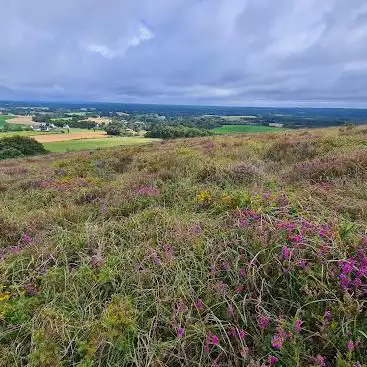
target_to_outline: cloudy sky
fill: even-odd
[[[0,0],[0,99],[50,100],[232,105],[299,105],[322,106],[367,106],[367,2],[363,0],[102,0]]]

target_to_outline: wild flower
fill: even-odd
[[[211,338],[210,344],[217,345],[219,344],[219,337],[216,335],[212,335]]]
[[[241,268],[239,271],[239,275],[242,279],[243,278],[246,276],[247,272],[245,268]]]
[[[278,358],[272,355],[268,356],[268,362],[269,366],[273,366],[278,362]]]
[[[319,355],[318,355],[314,358],[314,362],[317,366],[322,367],[326,367],[326,365],[325,358],[323,356]]]
[[[258,327],[259,325],[260,329],[265,329],[269,326],[270,322],[270,318],[266,317],[268,316],[260,315],[257,319]]]
[[[238,336],[240,340],[243,340],[245,337],[246,333],[243,329],[239,329],[238,331],[237,329]]]
[[[181,327],[180,326],[177,330],[177,336],[180,337],[184,337],[185,333],[185,329]]]
[[[324,315],[324,319],[328,321],[330,321],[332,316],[331,313],[331,311],[327,310]]]
[[[199,311],[203,310],[203,303],[202,299],[198,298],[199,299],[196,299],[194,304],[195,304],[196,309]]]
[[[272,339],[271,344],[274,349],[279,349],[281,348],[284,341],[284,340],[280,335],[276,334],[275,334]]]
[[[219,338],[218,336],[213,334],[210,332],[209,332],[206,337],[204,345],[204,352],[207,354],[209,354],[210,349],[209,348],[210,345],[215,346],[217,346],[219,343]]]
[[[197,194],[196,198],[198,202],[198,203],[203,204],[208,204],[212,202],[213,198],[211,192],[207,191],[202,191]]]
[[[0,293],[0,302],[2,301],[6,301],[10,299],[10,294],[11,296],[10,292],[6,291],[2,293]]]
[[[355,345],[353,341],[351,340],[349,340],[347,344],[347,347],[348,351],[352,352],[353,350],[354,352],[355,346]]]
[[[282,246],[281,252],[283,259],[288,260],[290,259],[291,255],[291,251],[288,247],[284,245],[285,246]]]
[[[23,237],[23,241],[26,246],[30,246],[32,242],[32,238],[27,234],[24,234]]]
[[[302,328],[302,325],[303,321],[299,319],[298,318],[295,322],[295,331],[298,333],[300,333]]]

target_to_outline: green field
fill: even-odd
[[[51,152],[58,152],[56,153],[75,151],[91,150],[96,149],[113,147],[123,145],[133,145],[144,144],[160,140],[156,139],[147,139],[140,137],[115,137],[113,138],[87,139],[79,140],[73,140],[57,142],[45,143],[43,144],[46,149]]]
[[[224,125],[224,126],[214,129],[214,132],[218,134],[224,134],[245,133],[251,133],[270,132],[278,132],[286,129],[279,128],[275,128],[266,126],[258,125]]]
[[[6,123],[6,120],[8,120],[12,118],[11,116],[5,115],[0,115],[0,129],[2,129]]]

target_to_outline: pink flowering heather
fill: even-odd
[[[288,260],[289,260],[291,256],[291,252],[289,248],[286,246],[282,246],[281,254],[282,254],[283,259]]]
[[[270,322],[270,319],[266,316],[262,315],[258,317],[257,321],[260,328],[261,329],[265,329],[269,326]]]
[[[206,337],[204,347],[204,351],[207,355],[209,352],[209,347],[210,345],[217,346],[219,343],[219,338],[218,336],[213,334],[210,331]]]
[[[275,334],[272,339],[271,344],[274,349],[279,349],[281,348],[284,341],[282,337],[280,335],[276,334]]]
[[[330,321],[332,316],[331,313],[331,311],[327,310],[324,315],[324,319],[328,321]]]
[[[295,322],[295,331],[298,333],[300,333],[302,328],[302,322],[303,324],[302,320],[298,319]]]
[[[244,339],[246,334],[244,330],[242,329],[240,329],[236,332],[238,332],[238,336],[240,340],[243,340]]]
[[[326,367],[326,365],[325,358],[323,356],[319,355],[318,355],[314,358],[314,362],[317,366],[322,367]]]
[[[177,330],[177,336],[179,337],[183,337],[185,334],[185,329],[181,327],[180,326]]]
[[[195,302],[195,306],[198,311],[204,310],[203,309],[203,303],[202,299],[198,298]]]
[[[241,268],[239,271],[239,275],[242,279],[243,278],[246,276],[247,272],[245,268]]]
[[[268,355],[268,362],[269,366],[273,366],[278,362],[278,358],[274,356],[270,355],[269,357]]]
[[[219,337],[216,335],[212,335],[211,338],[210,344],[217,345],[219,344]]]
[[[347,347],[348,351],[352,352],[355,348],[355,345],[353,341],[351,340],[349,340],[347,344]]]
[[[150,197],[154,197],[159,195],[160,193],[159,189],[158,189],[154,187],[142,187],[137,189],[136,189],[135,193],[140,196]]]
[[[32,242],[32,238],[29,235],[25,234],[23,236],[23,241],[26,246],[30,246]]]

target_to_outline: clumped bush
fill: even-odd
[[[250,183],[252,182],[261,176],[261,174],[258,168],[252,164],[248,162],[243,161],[232,166],[228,171],[229,175],[235,182],[240,183]]]
[[[352,155],[317,159],[306,162],[295,164],[284,176],[290,181],[299,181],[303,180],[320,181],[326,181],[341,177],[351,178],[366,177],[367,173],[367,152],[363,151]]]
[[[281,141],[276,141],[268,150],[265,155],[265,158],[269,160],[281,163],[293,163],[303,161],[314,158],[319,152],[319,143],[315,141],[300,141],[285,140]]]
[[[0,139],[0,159],[14,158],[17,157],[34,155],[47,153],[43,145],[33,139],[28,137],[15,136],[13,137],[8,137]]]

